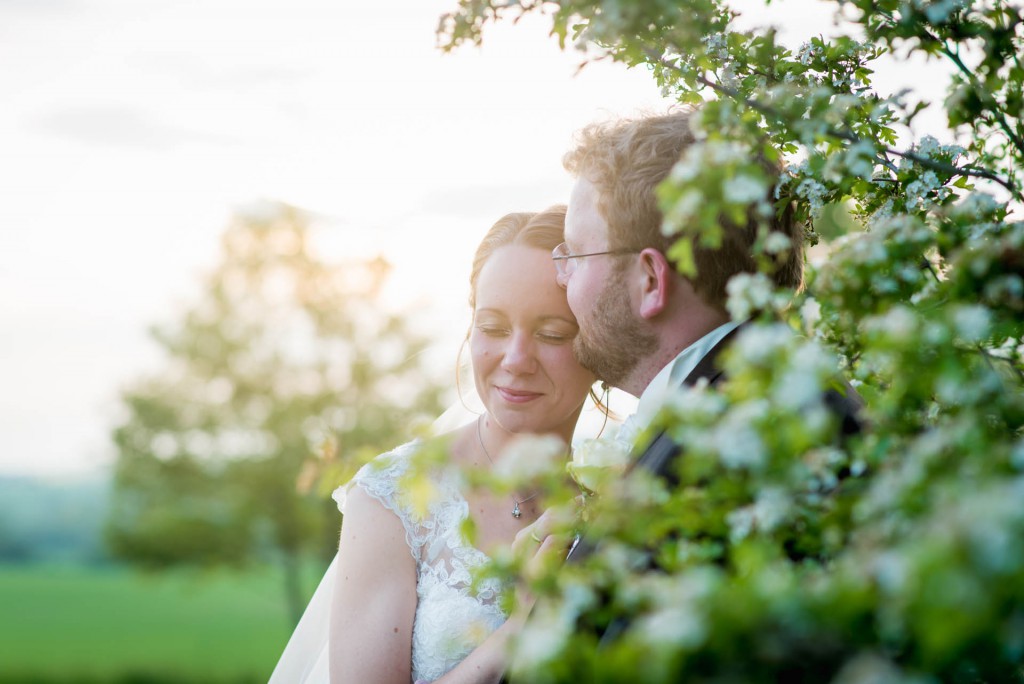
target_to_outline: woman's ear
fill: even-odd
[[[667,308],[672,288],[675,282],[675,271],[664,254],[655,248],[644,248],[639,255],[639,266],[641,271],[642,285],[639,312],[642,318],[649,319],[657,317]]]

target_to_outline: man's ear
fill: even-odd
[[[639,312],[642,318],[649,319],[654,318],[666,310],[676,277],[676,272],[663,253],[653,248],[644,248],[639,255],[639,262],[642,280],[642,286]]]

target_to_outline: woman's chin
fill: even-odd
[[[530,410],[520,406],[493,406],[488,409],[490,414],[503,429],[511,433],[540,433],[549,429],[550,421],[543,411]]]

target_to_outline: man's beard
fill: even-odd
[[[574,341],[574,353],[579,363],[609,385],[619,388],[643,358],[656,351],[658,342],[655,335],[643,329],[641,322],[633,316],[624,272],[616,268],[603,288],[597,296],[584,326],[581,318],[581,327]]]

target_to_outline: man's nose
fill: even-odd
[[[534,351],[534,341],[532,335],[525,332],[515,332],[509,337],[502,361],[502,369],[510,373],[516,374],[531,373],[536,369],[536,359]]]
[[[571,274],[566,272],[561,271],[556,274],[556,281],[558,285],[564,289],[567,289],[567,285]]]

